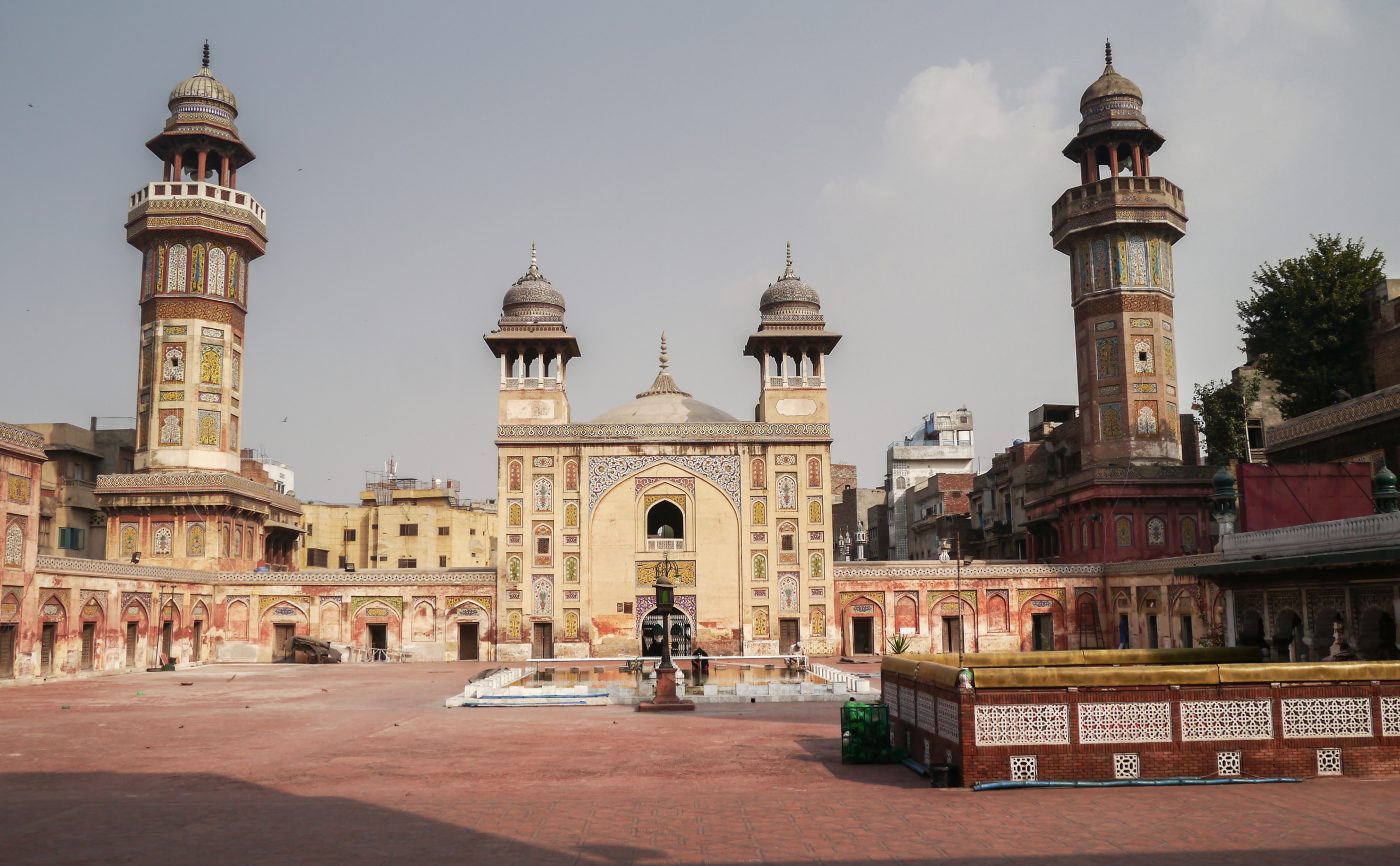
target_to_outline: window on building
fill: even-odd
[[[49,549],[51,543],[52,523],[52,518],[48,517],[41,517],[39,522],[38,537],[38,542],[40,549],[45,550]]]
[[[306,530],[308,536],[314,533],[314,525],[308,522]]]
[[[1190,648],[1194,647],[1194,640],[1192,619],[1190,615],[1181,615],[1180,622],[1181,647],[1186,648]]]
[[[58,545],[60,549],[79,550],[83,549],[84,530],[79,528],[67,527],[60,527],[59,532]]]
[[[338,568],[344,570],[347,564],[347,557],[342,555],[338,557]]]
[[[450,526],[437,526],[437,532],[438,536],[448,536],[450,533]]]
[[[398,559],[398,568],[403,569],[412,569],[417,567],[416,558],[410,558],[402,557]]]
[[[329,559],[329,551],[324,549],[312,548],[307,548],[306,555],[306,563],[308,567],[327,567]]]
[[[439,567],[446,568],[448,563],[448,557],[445,555],[439,555]]]
[[[411,524],[401,524],[399,527],[399,536],[418,536],[418,526],[415,522]]]
[[[658,500],[647,513],[647,535],[651,538],[668,538],[681,539],[685,537],[684,517],[681,510],[675,503],[668,500]]]
[[[1159,648],[1159,643],[1158,620],[1156,615],[1150,615],[1146,617],[1148,647],[1154,649]]]
[[[475,527],[469,530],[469,534],[473,536],[477,535]]]
[[[343,540],[347,542],[352,542],[356,541],[357,535],[357,530],[348,528],[344,530]]]

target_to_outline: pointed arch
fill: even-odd
[[[221,297],[226,295],[226,255],[222,247],[211,246],[208,253],[208,294]]]
[[[249,622],[250,618],[248,602],[241,599],[236,599],[228,604],[226,608],[226,630],[229,638],[235,640],[246,640],[248,636]]]

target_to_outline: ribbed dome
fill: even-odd
[[[223,84],[215,78],[207,66],[202,68],[194,75],[184,80],[171,91],[169,99],[171,111],[175,110],[177,102],[187,99],[201,99],[223,103],[236,113],[237,103],[234,94]]]
[[[637,395],[636,399],[605,412],[591,422],[597,424],[640,424],[708,422],[737,422],[737,419],[720,409],[694,399],[690,394],[681,390],[670,374],[665,334],[661,338],[660,368],[651,388]]]
[[[1143,96],[1139,87],[1133,82],[1115,71],[1112,66],[1108,64],[1100,77],[1085,90],[1081,98],[1080,109],[1082,113],[1091,102],[1108,97],[1130,97],[1141,103]]]
[[[565,309],[564,298],[541,273],[537,266],[535,249],[532,244],[531,263],[527,272],[512,285],[503,298],[502,307],[504,315],[510,315],[521,307],[550,307],[557,308],[557,313],[562,315]]]
[[[793,271],[791,249],[790,243],[787,249],[787,261],[785,271],[775,283],[771,284],[763,294],[760,301],[760,312],[764,314],[774,311],[777,307],[791,305],[796,309],[815,312],[820,310],[820,297],[812,287],[801,280]]]

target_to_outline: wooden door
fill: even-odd
[[[371,661],[387,661],[387,624],[381,623],[371,623],[366,626],[369,637],[369,641],[371,652]]]
[[[126,625],[126,641],[125,645],[126,659],[126,667],[136,667],[137,648],[139,637],[138,623],[129,621]]]
[[[793,646],[799,641],[799,620],[785,618],[779,620],[779,632],[780,654],[789,654]]]
[[[459,623],[459,645],[458,660],[479,660],[479,623]]]
[[[193,624],[192,635],[192,648],[191,661],[200,661],[203,620],[195,620]]]
[[[90,671],[94,669],[95,646],[95,622],[83,622],[82,627],[82,643],[81,670]]]
[[[956,653],[961,652],[962,644],[962,624],[960,618],[956,616],[943,616],[942,620],[943,632],[943,652],[948,653]]]
[[[533,623],[532,658],[553,658],[552,623]]]
[[[274,627],[274,637],[273,662],[293,661],[292,641],[295,634],[295,625],[290,623],[276,623]]]
[[[42,625],[41,644],[40,675],[45,677],[52,676],[53,659],[56,641],[56,623],[45,623]]]
[[[12,624],[0,624],[0,679],[14,678],[14,654],[16,634],[16,626]]]
[[[161,646],[162,659],[161,660],[162,664],[174,661],[172,656],[173,642],[173,621],[169,620],[165,620],[162,627]]]
[[[873,617],[857,617],[852,620],[852,653],[859,655],[872,655],[874,651],[873,624]]]

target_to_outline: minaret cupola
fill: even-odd
[[[761,366],[760,398],[756,411],[756,420],[770,422],[826,423],[828,419],[825,367],[827,356],[841,336],[826,329],[819,296],[815,289],[800,279],[794,271],[791,244],[787,244],[785,269],[780,277],[762,294],[759,305],[760,326],[747,340],[744,353],[758,360]]]
[[[500,424],[569,423],[569,406],[565,389],[565,371],[568,361],[580,355],[576,338],[568,332],[564,322],[565,298],[539,270],[536,249],[532,244],[529,268],[505,293],[497,329],[483,338],[500,361]]]

